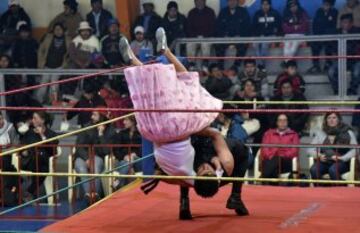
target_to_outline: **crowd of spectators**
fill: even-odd
[[[334,0],[323,0],[323,6],[317,10],[315,17],[311,19],[301,4],[301,0],[287,0],[286,8],[282,14],[272,7],[272,0],[261,0],[261,7],[252,18],[246,8],[240,7],[238,0],[227,0],[228,5],[217,16],[214,10],[206,5],[206,0],[194,0],[195,7],[186,16],[175,1],[168,2],[166,14],[162,17],[157,14],[154,4],[150,1],[143,1],[143,12],[131,27],[131,47],[136,55],[144,62],[155,55],[155,30],[162,25],[165,29],[170,47],[178,38],[237,37],[263,37],[276,36],[295,37],[312,34],[317,35],[345,34],[358,33],[360,24],[360,3],[356,0],[347,0],[346,5],[339,12],[334,6]],[[20,5],[19,0],[9,0],[9,8],[0,18],[0,69],[16,68],[65,69],[93,69],[118,67],[129,63],[129,58],[122,56],[121,50],[127,42],[124,35],[120,32],[120,22],[107,10],[103,8],[102,0],[90,0],[91,10],[84,19],[78,10],[77,0],[63,0],[64,10],[52,20],[45,35],[38,41],[33,38],[31,18]],[[201,61],[200,68],[207,77],[203,83],[205,88],[214,96],[223,100],[246,101],[263,100],[286,101],[287,105],[256,106],[261,109],[310,109],[307,105],[292,105],[290,101],[306,101],[305,93],[306,83],[297,68],[297,61],[285,59],[281,68],[283,72],[279,73],[271,90],[265,61],[248,59],[243,62],[237,60],[230,68],[225,70],[223,62]],[[75,108],[103,108],[108,107],[119,108],[132,107],[125,81],[121,75],[115,75],[107,78],[98,78],[58,86],[44,87],[32,92],[26,92],[7,98],[7,106],[24,106],[37,107],[64,101],[72,103]],[[276,115],[272,114],[244,114],[220,115],[216,127],[224,131],[224,135],[246,142],[250,139],[257,143],[299,144],[299,139],[304,133],[309,117],[307,113],[297,113]],[[0,134],[1,145],[11,144],[16,141],[5,127],[13,127],[19,133],[22,144],[44,140],[55,135],[46,114],[39,112],[34,113],[25,110],[20,112],[8,112],[9,124],[0,117]],[[78,144],[98,145],[115,143],[136,144],[140,143],[141,138],[136,129],[136,122],[132,117],[108,127],[99,127],[79,136],[76,140]],[[355,155],[353,151],[348,149],[340,152],[333,150],[321,151],[320,155],[313,151],[309,152],[321,162],[320,171],[315,167],[311,167],[312,178],[321,178],[324,173],[329,173],[332,179],[339,179],[334,174],[347,172],[349,168],[349,160]],[[341,116],[331,113],[326,115],[323,129],[314,140],[314,144],[356,144],[356,138],[350,128],[341,122]],[[287,148],[261,148],[261,154],[264,158],[264,177],[275,177],[277,173],[290,170],[290,159],[298,157],[298,150]],[[216,56],[225,56],[227,49],[236,49],[238,56],[245,56],[250,45],[245,44],[219,45],[212,47],[207,44],[188,43],[181,51],[189,56],[210,56],[214,49]],[[104,157],[110,153],[109,148],[97,147],[93,154],[95,164],[92,168],[89,163],[90,153],[86,148],[80,148],[76,151],[74,162],[76,172],[87,173],[91,169],[98,173],[104,170]],[[31,75],[4,75],[5,91],[67,78],[60,75],[45,75],[38,77]],[[70,120],[76,116],[78,125],[83,126],[101,122],[121,114],[114,112],[112,116],[100,111],[88,112],[68,112],[63,119]],[[338,63],[327,59],[322,70],[320,59],[314,59],[309,73],[327,72],[334,92],[338,93]],[[360,61],[350,58],[347,63],[352,78],[348,93],[356,96],[360,80]],[[312,54],[317,57],[324,49],[325,55],[337,55],[337,42],[310,42]],[[114,149],[117,166],[127,164],[141,155],[141,150]],[[284,41],[283,56],[294,57],[302,41]],[[101,195],[100,180],[95,180],[95,190],[91,190],[88,184],[83,185],[86,200],[96,199]],[[34,151],[22,151],[24,169],[34,170]],[[253,46],[258,56],[268,56],[271,43],[261,43]],[[348,41],[348,55],[360,55],[359,41]],[[47,155],[40,161],[42,173],[48,171],[48,158],[53,154],[45,149],[39,152]],[[31,181],[26,190],[29,198],[36,196],[34,188],[35,181]],[[141,168],[129,166],[118,172],[122,173],[135,172]],[[116,180],[113,185],[114,190],[120,188],[127,181]],[[230,106],[232,108],[252,109],[253,105]],[[340,166],[337,172],[333,172],[335,161],[340,161]],[[359,121],[355,115],[353,124],[359,128]],[[200,67],[190,60],[188,66]],[[4,131],[9,136],[3,137]],[[40,184],[45,180],[40,177]]]

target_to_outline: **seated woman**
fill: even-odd
[[[122,174],[133,174],[142,170],[142,163],[136,163],[132,164],[132,168],[129,163],[140,158],[141,156],[141,148],[135,147],[123,147],[121,148],[114,148],[114,155],[116,158],[116,162],[115,167],[123,167],[118,171]],[[140,145],[142,141],[141,136],[136,127],[136,121],[135,117],[130,117],[124,119],[123,123],[125,128],[119,132],[116,136],[116,143],[124,145]],[[112,189],[117,190],[128,183],[128,179],[116,179],[112,185]]]
[[[57,140],[50,143],[53,147],[37,147],[26,150],[20,153],[21,157],[21,170],[44,173],[49,172],[49,158],[55,154],[56,154],[56,147],[59,142]],[[21,139],[20,142],[21,145],[26,145],[34,143],[48,139],[57,136],[55,132],[50,129],[50,117],[46,112],[42,112],[35,112],[34,111],[30,128]],[[40,187],[44,182],[46,178],[44,175],[39,177],[31,177],[28,185],[25,185],[25,192],[24,199],[28,200],[38,196]]]
[[[163,53],[172,65],[155,64],[145,65],[138,60],[129,47],[128,43],[120,49],[128,53],[132,63],[135,67],[127,68],[124,72],[128,85],[131,98],[135,109],[201,109],[201,108],[218,110],[222,109],[222,101],[213,97],[201,86],[198,73],[194,72],[188,72],[181,62],[174,56],[167,46],[166,37],[165,32],[163,28],[159,28],[156,33],[158,47],[158,51]],[[217,113],[205,113],[195,112],[191,113],[159,112],[138,112],[135,114],[138,124],[138,128],[142,136],[154,143],[154,154],[157,163],[164,172],[169,175],[182,176],[192,176],[196,174],[193,168],[193,164],[195,151],[191,144],[190,136],[196,134],[212,137],[218,156],[223,157],[227,159],[231,158],[226,167],[228,174],[232,174],[233,164],[231,153],[220,133],[209,128],[210,125],[218,115]],[[193,181],[184,181],[188,184],[193,184]]]
[[[341,180],[341,175],[349,171],[350,169],[350,161],[356,154],[356,149],[343,148],[339,149],[333,148],[312,148],[308,150],[309,155],[313,157],[317,161],[311,168],[310,170],[312,179],[322,179],[324,174],[329,174],[332,180]],[[325,145],[356,145],[357,141],[354,133],[349,126],[344,123],[340,114],[332,112],[330,112],[325,115],[322,130],[317,132],[315,137],[312,141],[312,144]]]
[[[299,156],[299,148],[287,148],[261,147],[262,167],[262,178],[278,178],[280,173],[287,173],[292,171],[292,159]],[[278,126],[274,129],[269,129],[264,135],[263,139],[262,144],[270,144],[293,145],[299,145],[300,141],[297,133],[288,127],[288,123],[289,124],[287,115],[281,114],[277,117],[276,126]]]

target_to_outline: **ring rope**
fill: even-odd
[[[0,175],[7,176],[16,176],[20,175],[33,176],[35,177],[40,176],[65,177],[81,177],[104,178],[132,178],[149,179],[172,180],[208,180],[227,181],[231,182],[235,181],[240,182],[261,182],[284,183],[307,183],[330,184],[347,184],[360,185],[360,181],[352,180],[339,180],[335,181],[331,180],[302,179],[298,179],[266,178],[252,178],[230,177],[216,177],[194,176],[175,176],[153,175],[137,175],[115,174],[90,174],[68,173],[36,173],[26,172],[22,173],[18,172],[0,172]]]
[[[360,55],[346,55],[342,56],[338,55],[332,55],[330,56],[263,56],[265,57],[259,56],[245,56],[241,57],[237,56],[223,56],[219,57],[209,56],[187,57],[180,57],[185,59],[194,60],[305,60],[326,59],[328,60],[333,59],[360,59]]]
[[[91,181],[95,179],[97,177],[92,177],[85,180],[79,182],[67,187],[65,187],[54,192],[40,197],[30,201],[14,207],[1,212],[0,211],[0,216],[7,214],[14,211],[30,205],[37,202],[47,198],[58,194],[68,190],[72,188],[74,188],[80,185]],[[110,173],[122,168],[129,166],[129,165],[137,163],[149,158],[153,157],[154,155],[152,152],[151,154],[144,156],[143,157],[130,162],[127,164],[125,164],[110,170],[103,173],[104,174]],[[26,173],[22,173],[20,174],[24,174]]]
[[[85,79],[90,78],[96,77],[99,75],[101,75],[115,72],[126,68],[131,66],[126,66],[128,67],[121,67],[108,70],[102,71],[96,73],[83,75],[67,79],[50,82],[36,85],[26,87],[8,91],[2,92],[0,92],[0,96],[5,96],[14,94],[27,91],[38,89],[40,88],[54,85],[67,83]]]
[[[45,140],[30,144],[17,148],[0,153],[0,157],[11,155],[18,152],[28,149],[48,143],[65,138],[71,136],[76,135],[81,133],[98,127],[99,126],[101,126],[113,123],[120,120],[127,118],[134,115],[134,113],[132,113],[126,115],[109,120],[93,125],[86,127],[67,133],[50,138]]]
[[[0,110],[25,111],[53,111],[57,112],[61,111],[70,112],[90,112],[94,111],[105,112],[132,112],[151,113],[158,112],[162,113],[166,112],[179,113],[256,113],[260,114],[263,113],[267,114],[276,113],[326,113],[330,112],[339,113],[360,113],[360,109],[223,109],[219,110],[215,109],[143,109],[121,108],[80,108],[58,107],[52,107],[48,108],[40,107],[0,107]]]

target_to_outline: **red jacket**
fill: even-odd
[[[278,144],[299,145],[300,143],[299,137],[297,133],[293,130],[289,129],[281,135],[278,131],[277,129],[270,129],[264,134],[262,142],[264,144]],[[261,150],[261,155],[263,159],[270,159],[275,156],[279,156],[289,158],[294,158],[299,156],[299,148],[276,148],[262,147]]]

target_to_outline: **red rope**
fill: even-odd
[[[360,109],[224,109],[220,110],[210,109],[142,109],[120,108],[80,108],[58,107],[52,107],[48,108],[44,107],[5,107],[1,106],[0,110],[13,111],[51,111],[74,112],[90,112],[94,111],[103,112],[164,112],[191,113],[195,112],[200,113],[213,113],[217,112],[226,113],[284,113],[326,113],[330,112],[339,113],[360,113]]]
[[[129,67],[131,66],[127,66],[125,67],[121,67],[107,70],[98,72],[96,73],[83,75],[67,79],[41,84],[31,86],[17,89],[3,92],[0,93],[0,96],[5,96],[18,93],[32,90],[40,88],[54,85],[58,84],[62,84],[76,81],[89,78],[96,77],[96,76],[111,73],[124,69]]]
[[[291,57],[287,56],[263,56],[265,57],[260,56],[256,56],[238,57],[230,57],[232,56],[226,57],[204,57],[206,56],[200,57],[182,57],[191,60],[246,60],[250,59],[257,60],[303,60],[324,59],[360,59],[360,55],[353,55],[339,56],[335,55],[333,56],[295,56]]]

